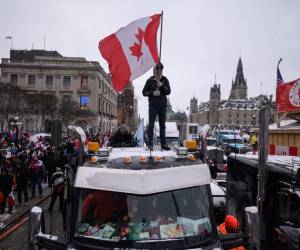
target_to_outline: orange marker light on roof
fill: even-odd
[[[140,156],[139,160],[140,158],[140,162],[144,163],[147,162],[147,157],[145,156]]]
[[[124,163],[128,164],[132,162],[132,161],[131,157],[124,157],[123,160]]]
[[[163,161],[163,157],[159,156],[157,156],[154,158],[155,162],[162,162]]]
[[[97,158],[98,157],[95,156],[91,157],[90,162],[94,162],[93,163],[97,162]]]
[[[195,161],[196,159],[194,155],[192,154],[188,154],[187,157],[187,159],[191,161]]]

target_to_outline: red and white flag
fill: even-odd
[[[281,112],[296,111],[300,110],[300,77],[299,79],[286,83],[281,84],[277,84],[276,91],[276,102],[277,112]]]
[[[145,73],[159,61],[157,49],[157,32],[160,21],[161,14],[156,14],[152,16],[139,19],[132,22],[125,27],[121,28],[117,32],[110,35],[99,42],[99,49],[102,56],[109,64],[109,70],[112,76],[112,82],[113,86],[117,91],[121,91],[125,88],[127,84]]]

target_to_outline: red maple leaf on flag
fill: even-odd
[[[140,28],[138,28],[138,34],[135,34],[135,35],[137,38],[138,39],[138,43],[135,42],[133,46],[129,47],[129,49],[130,49],[132,53],[130,54],[137,57],[137,62],[143,54],[141,50],[142,48],[142,42],[144,35],[144,31]]]

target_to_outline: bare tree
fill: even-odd
[[[21,88],[16,85],[15,85],[8,83],[0,83],[0,89],[1,87],[0,96],[1,103],[0,108],[0,119],[1,131],[2,129],[3,131],[5,120],[8,125],[9,123],[10,117],[13,115],[17,115],[19,111],[17,111],[24,101],[24,93],[25,93]]]
[[[44,125],[45,119],[49,116],[51,116],[57,112],[58,108],[58,99],[56,95],[52,94],[46,94],[42,92],[34,94],[29,94],[25,95],[26,103],[26,113],[35,117],[35,125],[36,131],[41,132]]]
[[[40,133],[44,125],[46,117],[50,117],[57,112],[58,108],[58,98],[56,95],[52,94],[48,94],[40,93],[39,97],[40,101],[41,109],[41,113],[40,118],[41,116],[40,131]]]
[[[61,118],[63,125],[64,125],[66,129],[68,125],[73,123],[75,121],[81,119],[86,119],[95,117],[96,115],[95,113],[88,109],[81,109],[79,103],[73,100],[66,100],[62,99],[59,106],[58,112]]]

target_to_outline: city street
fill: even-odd
[[[24,250],[28,249],[27,245],[28,221],[27,223],[26,223],[0,242],[0,250]],[[60,214],[59,211],[59,203],[57,199],[53,211],[53,234],[59,236],[63,237],[64,235],[61,212]],[[50,201],[50,197],[39,206],[45,210],[46,211],[45,217],[46,227],[46,233],[49,233],[50,229],[50,220],[51,218],[50,213],[47,212],[47,209],[49,205]]]

